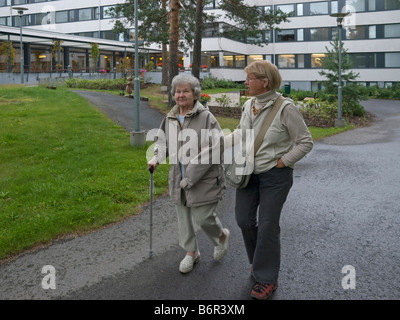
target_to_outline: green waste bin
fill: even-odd
[[[291,90],[291,86],[290,84],[286,84],[284,87],[284,91],[286,95],[290,95]]]

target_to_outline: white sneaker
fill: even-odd
[[[227,252],[230,236],[230,232],[227,228],[223,229],[226,235],[225,241],[217,246],[214,247],[214,260],[217,261],[221,260],[226,254]]]
[[[186,255],[184,259],[181,262],[179,267],[179,271],[182,273],[186,273],[190,272],[193,268],[194,264],[198,262],[200,259],[200,253],[197,249],[195,256]]]

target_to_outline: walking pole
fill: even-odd
[[[152,248],[152,224],[153,226],[152,219],[152,209],[153,191],[153,178],[154,166],[150,166],[149,170],[150,174],[150,226],[150,243],[149,258],[152,258],[152,253],[153,255]]]

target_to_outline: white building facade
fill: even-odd
[[[269,41],[268,45],[260,46],[250,44],[244,39],[232,39],[219,36],[218,30],[235,24],[222,16],[219,21],[204,27],[204,36],[202,42],[202,65],[206,66],[212,77],[230,79],[236,81],[244,81],[245,77],[243,70],[248,63],[260,59],[265,59],[274,63],[279,67],[285,84],[291,84],[292,88],[310,90],[316,90],[324,79],[319,74],[321,62],[337,32],[337,20],[329,15],[333,13],[350,11],[351,15],[345,21],[342,31],[343,44],[352,58],[354,71],[360,74],[357,80],[367,85],[389,86],[400,81],[400,0],[347,0],[325,1],[305,0],[301,1],[285,0],[264,1],[260,0],[244,1],[257,6],[262,10],[273,10],[280,9],[286,13],[293,12],[288,22],[279,25],[280,31],[260,30],[260,36]],[[73,35],[80,37],[96,38],[106,40],[123,42],[128,40],[112,32],[114,22],[106,10],[123,0],[0,0],[0,31],[2,26],[20,28],[20,17],[12,7],[21,6],[28,8],[23,17],[23,27],[40,31]],[[63,63],[78,69],[86,68],[90,63],[90,52],[78,48],[68,50],[69,57],[64,56]],[[122,49],[118,52],[112,51],[108,52],[102,51],[99,66],[108,71],[116,67],[126,53]],[[31,70],[40,69],[40,59],[44,54],[39,42],[31,45],[30,56]],[[148,55],[142,62],[141,68],[146,61],[153,60],[157,66],[160,62],[159,44],[147,49]],[[218,0],[208,3],[205,10],[216,13],[223,14],[218,7]],[[188,69],[190,65],[192,54],[189,50],[180,62]],[[5,41],[5,32],[0,41]],[[75,51],[76,55],[72,56],[71,51]]]

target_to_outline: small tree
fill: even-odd
[[[12,67],[14,64],[15,57],[16,51],[14,47],[13,46],[12,42],[4,41],[0,46],[0,52],[2,56],[6,57],[5,62],[6,60],[7,66],[8,73],[12,71]]]
[[[52,59],[54,59],[55,62],[56,60],[56,70],[57,72],[62,71],[62,65],[61,63],[59,54],[62,52],[63,52],[63,47],[60,45],[65,41],[61,40],[57,41],[58,40],[53,40],[53,47],[51,51]]]
[[[361,116],[366,112],[359,102],[359,100],[365,99],[360,86],[354,82],[358,78],[359,74],[352,71],[352,62],[351,58],[347,53],[342,44],[341,57],[341,74],[343,90],[342,94],[343,96],[343,100],[342,104],[344,114],[349,115]],[[319,72],[320,75],[326,77],[328,81],[324,82],[327,93],[328,100],[331,102],[335,101],[337,97],[339,78],[339,54],[340,50],[338,37],[332,42],[330,42],[332,48],[330,49],[326,46],[327,53],[326,57],[322,60],[322,66],[323,70]]]
[[[91,43],[91,52],[93,63],[94,70],[95,70],[97,65],[100,54],[99,45],[96,43]]]

